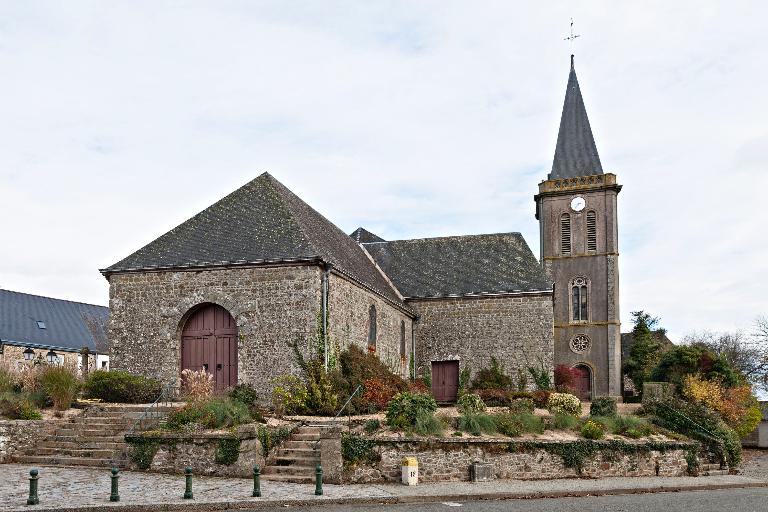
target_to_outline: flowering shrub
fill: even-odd
[[[547,403],[547,409],[551,414],[562,413],[578,416],[581,414],[581,405],[580,401],[576,396],[566,393],[552,393],[549,397]]]
[[[760,411],[757,400],[753,397],[750,385],[744,385],[727,388],[719,380],[704,380],[700,375],[686,375],[683,380],[683,396],[706,406],[718,413],[726,424],[735,430],[741,436],[747,435],[756,428],[761,418]]]
[[[605,429],[603,425],[597,422],[590,420],[586,421],[581,428],[581,433],[585,438],[590,439],[601,439],[605,433]]]
[[[457,399],[457,409],[462,414],[472,414],[485,411],[486,406],[481,397],[476,394],[468,393]]]
[[[182,392],[189,400],[194,402],[206,399],[213,393],[214,383],[213,375],[204,370],[197,370],[186,369],[181,372],[183,382],[182,387]]]
[[[378,378],[371,378],[365,380],[363,385],[364,389],[363,398],[370,404],[374,406],[379,410],[385,409],[388,403],[397,392],[397,389],[390,385],[390,383],[386,380]]]
[[[516,398],[511,401],[509,408],[510,413],[515,414],[527,413],[532,414],[535,409],[535,405],[533,399],[529,398]]]
[[[413,380],[408,382],[408,391],[412,393],[431,394],[430,388],[425,384],[423,380]]]

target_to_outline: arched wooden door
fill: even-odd
[[[222,391],[231,386],[237,384],[238,363],[237,358],[237,326],[234,319],[226,309],[218,305],[212,304],[207,304],[196,310],[185,323],[182,335],[182,369],[205,370],[214,376],[216,391]]]
[[[583,401],[591,401],[592,395],[592,390],[591,385],[592,381],[591,370],[587,365],[578,365],[574,367],[575,381],[574,383],[576,395]]]

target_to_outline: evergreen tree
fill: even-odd
[[[662,354],[662,347],[659,339],[666,333],[664,329],[656,327],[660,320],[641,310],[632,312],[634,327],[632,332],[633,342],[628,359],[624,362],[623,370],[632,380],[638,393],[642,392],[643,382],[650,380],[651,373],[658,363]]]

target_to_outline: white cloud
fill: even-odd
[[[755,315],[768,312],[766,253],[761,192],[768,184],[765,150],[768,145],[764,21],[768,10],[763,2],[642,2],[561,2],[541,4],[502,2],[156,2],[0,3],[0,141],[0,189],[3,242],[0,252],[0,287],[106,304],[108,286],[96,269],[115,262],[266,169],[348,232],[361,224],[387,238],[520,230],[538,254],[538,236],[532,197],[551,164],[568,68],[568,18],[576,17],[576,66],[604,167],[619,175],[622,314],[626,323],[633,309],[650,309],[677,336],[690,330],[748,327]]]

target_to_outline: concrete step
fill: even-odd
[[[115,450],[126,448],[128,443],[112,442],[84,441],[80,442],[76,442],[54,441],[45,440],[40,442],[36,445],[39,448],[77,449],[92,449]]]
[[[80,435],[67,435],[55,434],[45,438],[44,440],[56,442],[60,441],[65,442],[73,442],[77,443],[88,442],[125,442],[125,438],[124,435],[104,435],[84,437]]]
[[[305,441],[316,441],[320,439],[320,435],[318,434],[295,433],[290,436],[290,440]]]
[[[312,449],[316,446],[316,441],[307,441],[293,440],[293,438],[290,438],[282,443],[281,448],[292,449]]]
[[[315,457],[289,457],[277,456],[273,458],[274,465],[283,467],[288,466],[309,468],[314,469],[320,462],[320,458],[319,454]]]
[[[271,474],[263,474],[263,479],[270,481],[278,481],[283,482],[298,483],[311,484],[315,482],[315,476],[293,475],[289,475],[283,474],[273,473]]]
[[[319,450],[315,450],[310,448],[281,448],[277,448],[276,455],[282,457],[298,457],[303,458],[315,456],[320,454]]]
[[[110,467],[114,465],[120,467],[126,463],[120,459],[113,460],[106,458],[99,459],[95,458],[86,458],[55,456],[57,457],[45,456],[18,455],[13,457],[15,462],[20,463],[48,465],[67,465],[78,466],[101,467]]]
[[[106,428],[102,429],[80,428],[63,428],[57,430],[55,434],[63,436],[81,436],[85,437],[98,436],[115,436],[124,432],[127,429],[121,428]]]
[[[49,448],[35,447],[27,450],[25,455],[42,456],[69,457],[105,459],[111,458],[120,452],[118,450],[106,449],[71,448],[62,448],[58,447],[54,448]]]
[[[295,466],[268,466],[264,468],[263,474],[274,475],[274,474],[285,475],[314,477],[315,473],[315,467]]]
[[[700,476],[718,476],[727,475],[729,474],[729,470],[725,469],[721,470],[719,469],[717,470],[710,470],[702,472],[699,473]]]

